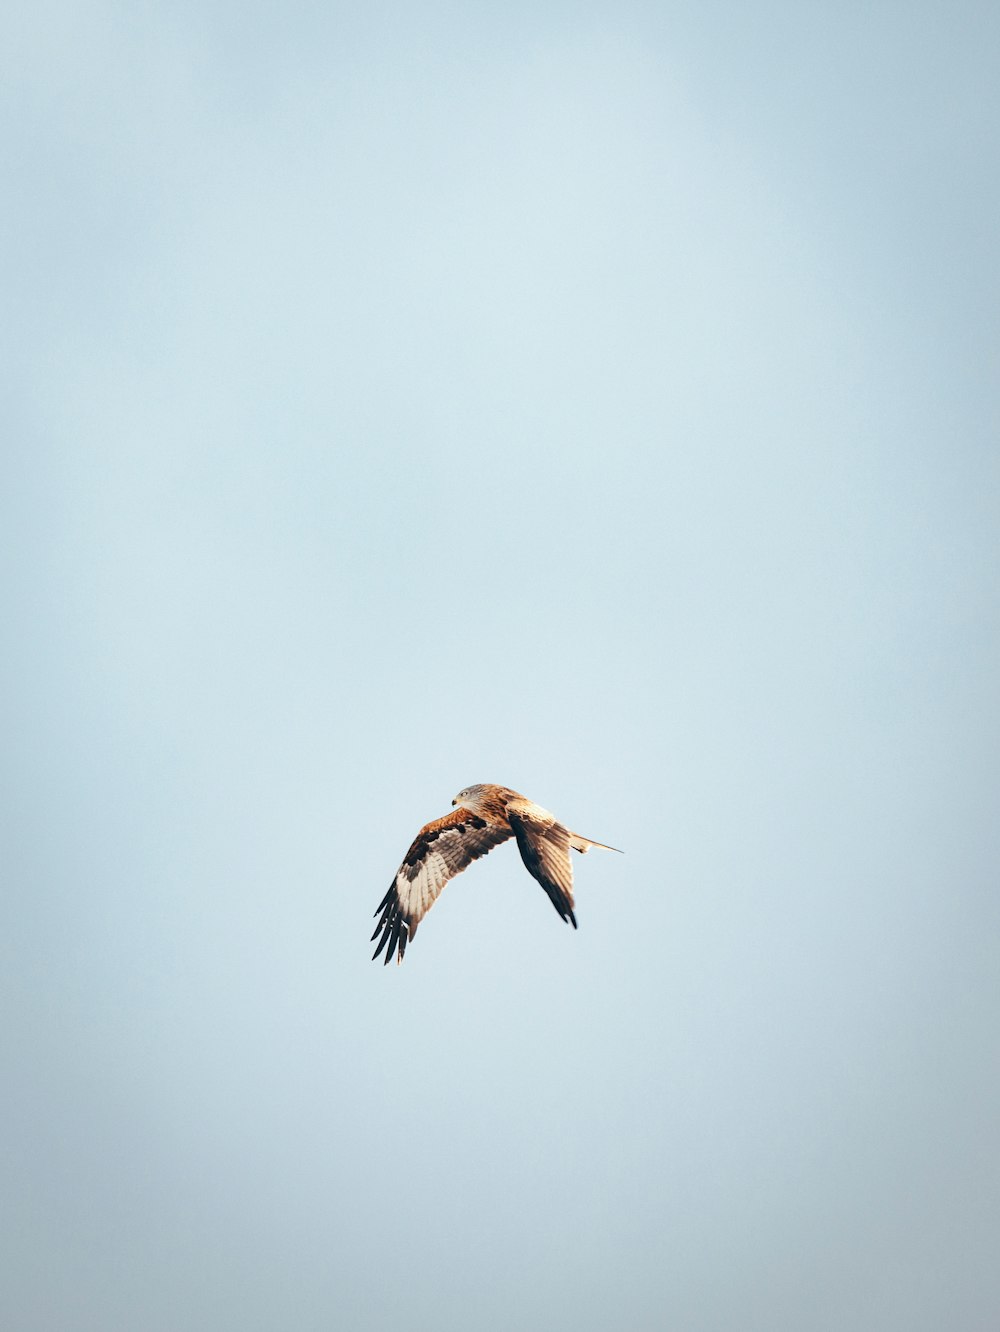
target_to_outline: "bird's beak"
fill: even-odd
[[[454,798],[451,803],[453,807],[456,806],[457,802]]]

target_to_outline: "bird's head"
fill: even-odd
[[[486,789],[483,785],[472,785],[461,790],[452,801],[453,806],[460,806],[468,809],[474,813],[481,813],[482,800]]]

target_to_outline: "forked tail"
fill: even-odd
[[[570,832],[569,837],[570,846],[574,849],[582,854],[586,853],[592,848],[605,849],[614,851],[623,854],[619,849],[584,837],[578,834]]]

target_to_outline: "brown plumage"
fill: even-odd
[[[424,826],[416,836],[388,891],[374,914],[380,918],[371,939],[381,936],[373,960],[385,950],[385,965],[395,955],[401,963],[408,942],[448,881],[505,840],[515,837],[525,867],[545,890],[561,918],[576,927],[569,848],[585,853],[592,847],[616,850],[569,831],[548,811],[509,788],[488,784],[467,787],[454,798],[455,811]]]

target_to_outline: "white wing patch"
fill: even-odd
[[[388,892],[374,914],[380,918],[371,940],[381,935],[373,960],[387,947],[385,964],[398,952],[397,960],[402,961],[407,942],[415,933],[420,921],[433,905],[446,883],[495,846],[512,836],[510,825],[490,822],[460,807],[455,812],[425,826],[416,837]]]

